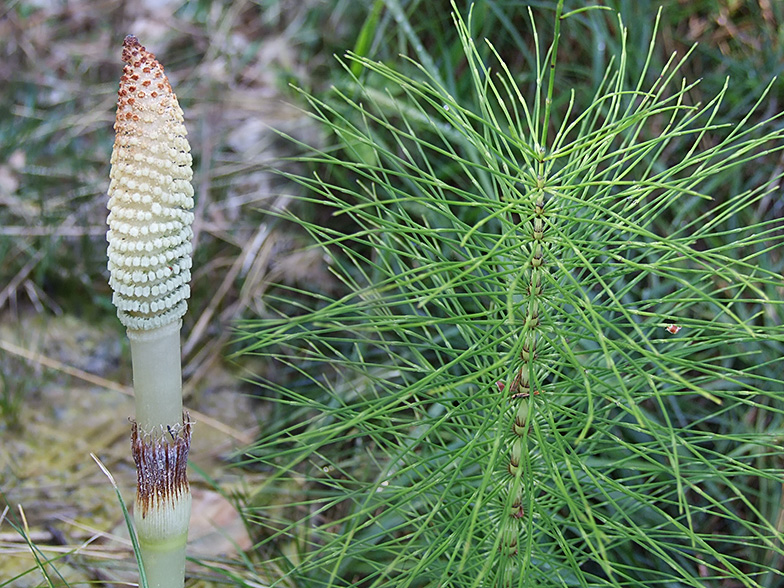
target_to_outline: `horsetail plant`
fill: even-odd
[[[340,227],[291,216],[329,256],[330,270],[346,288],[336,297],[318,292],[295,309],[290,300],[303,298],[302,289],[280,287],[267,318],[241,325],[246,354],[260,355],[298,381],[293,389],[267,378],[286,417],[242,455],[264,467],[282,465],[275,478],[294,490],[288,507],[295,520],[280,520],[281,506],[255,502],[247,516],[264,528],[260,548],[285,538],[302,549],[265,562],[297,585],[494,587],[777,586],[782,583],[781,453],[784,320],[781,219],[760,217],[763,202],[779,195],[780,172],[754,174],[759,158],[779,157],[784,145],[781,118],[756,123],[765,94],[732,126],[717,122],[727,88],[697,105],[676,57],[656,66],[653,41],[636,69],[621,16],[609,23],[619,32],[618,52],[585,100],[565,86],[580,69],[558,49],[562,30],[582,33],[599,11],[565,13],[563,0],[555,6],[552,39],[540,38],[530,10],[531,35],[509,34],[521,43],[501,54],[497,39],[476,40],[472,22],[501,37],[493,15],[478,3],[465,21],[453,3],[457,43],[436,60],[428,27],[421,39],[402,10],[392,15],[416,57],[393,65],[349,53],[345,71],[363,73],[325,99],[304,95],[333,141],[306,159],[319,165],[313,177],[295,177],[307,190],[302,201],[328,207],[344,221]]]
[[[191,263],[193,206],[191,157],[181,108],[160,63],[132,34],[124,40],[122,58],[126,65],[120,81],[115,128],[116,135],[111,161],[107,232],[110,281],[118,317],[127,330],[131,347],[136,416],[132,423],[132,451],[137,470],[137,488],[134,517],[144,569],[150,588],[170,588],[184,585],[185,550],[192,501],[186,471],[192,425],[183,410],[180,347],[181,319],[187,309]]]

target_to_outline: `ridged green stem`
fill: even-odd
[[[546,203],[542,186],[532,195],[533,213],[530,224],[529,246],[530,256],[526,270],[527,276],[526,293],[528,301],[525,307],[521,338],[520,365],[509,391],[513,404],[513,420],[510,428],[512,434],[509,449],[508,473],[510,477],[505,516],[501,520],[500,530],[500,551],[509,558],[505,563],[502,572],[502,584],[506,586],[516,585],[518,568],[516,564],[521,533],[525,527],[525,513],[523,505],[525,462],[528,451],[527,444],[527,432],[529,425],[529,401],[531,396],[540,393],[535,377],[538,355],[537,344],[541,327],[540,313],[545,304],[542,298],[544,273],[546,269],[548,248],[544,240],[546,225],[545,211]]]

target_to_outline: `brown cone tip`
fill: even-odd
[[[149,52],[134,35],[127,35],[123,41],[122,60],[125,64],[120,83],[118,106],[118,120],[122,111],[129,107],[157,111],[157,106],[151,103],[158,101],[164,102],[160,106],[175,106],[179,109],[173,92],[163,67],[158,61],[153,53]],[[133,118],[127,110],[124,114],[125,118]]]
[[[149,57],[153,60],[155,60],[155,56],[147,51],[145,47],[141,45],[138,39],[135,35],[130,34],[125,37],[123,44],[122,60],[127,63],[133,63],[142,54],[143,54]]]

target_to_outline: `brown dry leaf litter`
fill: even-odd
[[[70,553],[72,557],[57,560],[56,569],[71,583],[93,580],[133,580],[137,574],[120,508],[111,485],[88,455],[93,451],[115,477],[128,504],[133,504],[135,473],[129,454],[129,426],[127,418],[134,411],[129,389],[116,381],[130,376],[128,366],[119,366],[122,351],[117,333],[102,331],[69,318],[44,320],[30,316],[17,323],[0,325],[0,357],[5,365],[28,366],[14,377],[34,379],[20,410],[20,427],[0,429],[0,486],[9,509],[0,528],[0,578],[8,579],[37,565],[23,537],[9,525],[11,521],[23,525],[39,551],[51,559]],[[239,483],[238,472],[226,468],[225,457],[254,438],[257,431],[252,402],[232,388],[234,380],[228,374],[213,372],[204,389],[190,394],[185,405],[193,407],[192,415],[221,406],[230,408],[221,415],[230,419],[231,425],[211,420],[195,423],[199,434],[194,441],[191,461],[214,477],[230,493]],[[250,548],[250,540],[234,507],[192,474],[194,504],[188,555],[211,557],[236,553],[232,541],[242,549]],[[17,588],[40,585],[44,578],[38,571],[16,581]]]

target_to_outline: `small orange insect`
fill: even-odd
[[[673,334],[677,334],[682,328],[681,326],[675,324],[671,324],[666,327],[666,329],[669,333]]]

